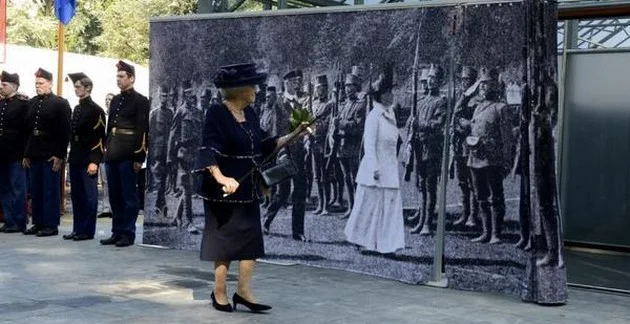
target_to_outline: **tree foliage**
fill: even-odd
[[[196,12],[197,0],[78,0],[76,14],[65,30],[65,42],[66,50],[72,52],[93,55],[99,55],[126,59],[143,64],[148,64],[149,28],[149,18],[159,16],[185,15]],[[54,13],[54,0],[43,0],[15,1],[10,0],[8,4],[8,13],[7,30],[8,42],[14,44],[53,49],[57,49],[57,28],[58,22]]]

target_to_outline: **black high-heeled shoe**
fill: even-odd
[[[272,309],[272,307],[268,305],[253,303],[248,301],[236,293],[234,293],[233,298],[234,310],[236,310],[237,303],[238,304],[240,304],[248,308],[252,312],[263,312]]]
[[[230,303],[226,304],[220,304],[216,301],[215,296],[213,291],[211,294],[212,304],[213,308],[214,308],[219,311],[226,312],[233,312],[234,309],[233,308]]]

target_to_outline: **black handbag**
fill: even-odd
[[[281,162],[265,169],[259,172],[259,184],[263,189],[267,189],[281,182],[293,177],[298,174],[298,169],[292,159],[286,159]]]

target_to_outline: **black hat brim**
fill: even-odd
[[[214,83],[217,88],[222,88],[224,89],[229,88],[233,88],[251,85],[259,85],[263,83],[267,79],[268,75],[267,73],[257,73],[256,75],[228,82],[222,82],[224,81],[219,82],[215,81]]]

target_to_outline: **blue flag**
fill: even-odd
[[[61,21],[63,25],[67,25],[71,20],[75,14],[76,8],[76,0],[55,0],[55,14],[59,21]]]

